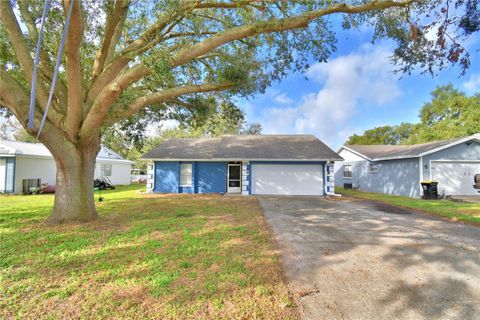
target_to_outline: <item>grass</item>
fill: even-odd
[[[53,195],[21,196],[0,196],[0,318],[11,319],[126,319],[297,319],[298,314],[283,278],[278,256],[256,200],[251,198],[189,195],[168,196],[139,194],[140,186],[134,185],[102,192],[105,200],[96,204],[101,220],[93,223],[50,227],[43,224],[53,204]]]
[[[455,202],[448,200],[429,200],[417,199],[405,197],[374,193],[360,191],[340,188],[336,188],[336,192],[345,195],[349,195],[358,198],[377,201],[388,204],[406,208],[410,208],[456,221],[460,221],[480,225],[480,203]]]

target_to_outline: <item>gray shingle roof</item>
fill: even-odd
[[[399,158],[404,158],[417,157],[426,152],[434,150],[465,139],[466,138],[458,138],[427,143],[411,145],[345,145],[345,147],[354,151],[372,160],[380,159]],[[471,136],[472,140],[480,138],[479,134]]]
[[[167,140],[143,156],[144,159],[175,160],[215,159],[224,160],[297,160],[301,161],[310,160],[343,160],[335,152],[313,135],[230,135],[216,138],[182,139],[176,138]]]
[[[219,138],[172,138],[165,141],[141,157],[144,158],[173,159],[209,159],[213,158],[217,148],[217,146],[221,139]]]

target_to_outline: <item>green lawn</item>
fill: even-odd
[[[417,209],[423,212],[451,219],[451,220],[460,221],[477,224],[480,224],[480,204],[478,203],[455,202],[448,200],[428,200],[416,199],[405,197],[366,192],[355,190],[349,190],[341,188],[336,188],[336,192],[345,195],[353,196],[359,198],[377,201],[401,207]]]
[[[285,284],[278,256],[256,200],[252,198],[186,195],[182,196],[143,195],[138,193],[140,186],[133,185],[104,192],[105,202],[96,202],[101,219],[95,223],[50,227],[43,224],[53,204],[53,195],[23,196],[0,196],[0,318],[35,319],[113,319],[145,319],[221,319],[298,319],[297,310]]]

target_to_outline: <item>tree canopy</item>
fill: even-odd
[[[346,144],[414,144],[467,136],[480,132],[480,93],[469,96],[450,85],[438,86],[431,94],[431,101],[425,103],[419,113],[420,123],[405,123],[395,126],[382,126],[367,130],[361,135],[354,134],[347,140]]]
[[[175,0],[141,1],[118,0],[75,2],[60,78],[54,96],[53,109],[48,115],[49,132],[58,128],[73,143],[99,134],[101,129],[134,116],[128,124],[161,118],[168,106],[180,101],[184,106],[191,94],[226,90],[228,95],[243,95],[265,90],[272,80],[283,78],[289,70],[306,70],[310,56],[317,61],[325,61],[335,48],[335,36],[331,24],[325,17],[334,14],[343,15],[343,26],[348,28],[366,24],[375,27],[375,38],[388,37],[397,41],[398,46],[392,58],[407,72],[418,66],[433,73],[434,67],[444,67],[446,62],[459,63],[467,69],[470,55],[462,48],[460,40],[478,30],[478,3],[472,0],[442,1],[405,0],[401,1],[348,1],[337,3],[318,1],[179,1]],[[42,9],[42,1],[11,1],[9,5],[3,3],[0,28],[2,75],[2,105],[6,106],[24,122],[26,114],[21,99],[27,94],[33,67],[31,56],[38,36],[38,22]],[[57,51],[66,8],[70,1],[53,1],[48,16],[41,50],[37,99],[39,113],[44,109],[55,55]],[[437,28],[436,40],[427,39],[426,33]],[[451,33],[453,25],[463,32]]]

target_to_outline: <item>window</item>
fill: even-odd
[[[352,166],[350,165],[344,165],[343,168],[343,177],[346,178],[352,178]]]
[[[378,165],[376,164],[370,164],[369,167],[369,172],[372,173],[377,173],[378,171]]]
[[[100,167],[100,176],[103,177],[109,177],[111,176],[112,166],[111,164],[101,164]]]
[[[192,186],[192,164],[190,163],[181,163],[180,166],[180,186],[183,187],[188,187]]]

